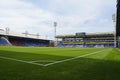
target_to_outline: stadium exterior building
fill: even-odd
[[[106,48],[110,47],[113,48],[114,46],[114,33],[89,33],[91,34],[86,33],[82,32],[84,33],[77,33],[73,35],[58,35],[56,36],[57,40],[57,46],[60,47],[108,47]]]
[[[10,32],[9,28],[6,28],[6,30],[0,29],[0,45],[3,46],[1,45],[15,46],[49,46],[50,42],[50,39],[46,38],[48,37],[41,36],[38,34],[34,35],[36,34],[29,34],[28,32],[22,33]]]

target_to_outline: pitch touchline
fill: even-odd
[[[44,66],[47,66],[55,64],[64,62],[69,61],[83,57],[84,57],[98,53],[105,51],[106,50],[103,50],[99,51],[91,53],[84,55],[79,56],[67,59],[58,61],[56,61],[52,63],[45,64]]]

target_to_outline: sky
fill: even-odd
[[[11,32],[12,31],[22,33],[26,31],[27,31],[32,34],[36,34],[39,33],[40,35],[47,36],[51,39],[55,38],[54,37],[54,22],[57,22],[57,35],[70,34],[74,34],[78,32],[96,33],[97,32],[113,32],[114,30],[114,24],[112,20],[112,16],[116,11],[116,0],[0,0],[0,29],[4,29],[7,27],[9,27]]]

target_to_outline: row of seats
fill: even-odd
[[[13,40],[9,42],[11,43],[11,44],[15,46],[24,46],[24,44],[19,41],[15,40]]]
[[[48,46],[48,44],[46,43],[35,41],[22,41],[22,43],[26,46]]]
[[[5,38],[3,39],[4,38],[0,38],[0,45],[7,45],[20,46],[49,46],[49,42],[43,40],[39,41],[41,40],[30,40],[16,39],[9,39],[9,40]]]
[[[10,40],[10,43],[15,46],[48,46],[49,44],[44,42],[36,41],[23,40]]]
[[[0,40],[0,45],[7,45],[7,42],[3,40]]]
[[[57,44],[58,47],[90,47],[103,48],[110,48],[108,47],[113,48],[114,48],[114,44],[108,44],[110,45],[106,44]]]

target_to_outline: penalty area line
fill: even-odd
[[[69,61],[74,60],[79,58],[88,56],[99,53],[104,51],[106,50],[102,50],[98,51],[90,53],[83,55],[71,58],[63,60],[52,62],[54,63],[50,63],[43,65],[46,66],[47,66],[60,63]]]

